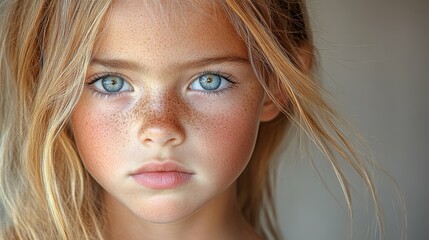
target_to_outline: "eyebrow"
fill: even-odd
[[[249,59],[238,56],[218,56],[216,57],[208,57],[189,61],[185,62],[181,62],[173,65],[173,68],[178,69],[184,69],[201,67],[214,64],[230,63],[235,62],[235,63],[250,64]],[[123,69],[135,71],[139,71],[146,72],[149,70],[147,66],[141,65],[140,63],[133,61],[121,59],[112,59],[92,58],[90,65],[99,65],[107,68],[118,69]]]

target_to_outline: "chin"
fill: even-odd
[[[156,224],[164,224],[175,223],[183,221],[188,218],[192,216],[197,212],[198,212],[201,206],[189,206],[189,204],[183,204],[180,202],[161,200],[159,200],[154,203],[145,205],[142,209],[135,209],[134,214],[146,222]]]

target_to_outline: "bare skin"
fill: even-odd
[[[107,234],[111,240],[122,239],[261,239],[243,217],[236,204],[236,180],[246,166],[252,154],[260,122],[272,120],[279,112],[266,97],[248,61],[246,46],[238,36],[222,11],[216,6],[192,6],[183,1],[166,1],[161,5],[148,1],[114,1],[106,26],[101,35],[87,75],[86,88],[72,115],[72,126],[80,156],[87,170],[103,189],[108,223]]]
[[[196,240],[200,239],[215,240],[219,239],[232,240],[239,239],[260,240],[262,239],[251,227],[245,220],[235,204],[234,193],[229,193],[230,199],[226,199],[227,193],[218,199],[214,199],[210,205],[218,205],[215,207],[204,207],[192,216],[177,222],[166,224],[139,224],[139,220],[135,219],[135,224],[129,224],[130,220],[127,214],[120,211],[110,211],[109,218],[109,228],[110,236],[109,240],[134,239],[154,240],[163,239],[177,239]],[[196,218],[197,214],[201,217]]]

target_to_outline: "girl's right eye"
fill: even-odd
[[[88,85],[92,85],[95,91],[102,94],[109,94],[107,95],[117,94],[121,92],[129,91],[133,90],[130,84],[122,77],[117,75],[113,75],[109,74],[104,76],[98,77],[95,80],[91,81]]]

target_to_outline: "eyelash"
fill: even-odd
[[[229,82],[228,86],[227,86],[224,88],[219,90],[207,91],[196,91],[201,94],[210,95],[208,96],[214,95],[218,96],[233,88],[237,82],[234,77],[230,74],[226,74],[219,70],[207,70],[198,74],[191,82],[191,83],[195,81],[201,77],[205,75],[217,75]]]
[[[96,90],[92,85],[96,82],[102,79],[102,78],[110,76],[119,77],[125,80],[126,82],[126,78],[121,74],[117,72],[102,72],[104,73],[100,73],[96,74],[89,78],[88,82],[84,85],[88,86],[92,93],[93,94],[98,97],[103,98],[108,98],[121,96],[124,93],[122,92],[104,93]]]
[[[201,77],[205,75],[217,75],[229,82],[225,88],[219,90],[207,91],[197,91],[199,94],[214,95],[218,96],[229,90],[233,88],[237,82],[234,77],[230,74],[226,74],[218,70],[207,70],[200,73],[193,79],[191,83],[195,81]],[[92,87],[93,84],[98,81],[105,77],[112,76],[123,78],[126,81],[124,76],[117,72],[104,72],[96,74],[89,78],[88,82],[84,84],[91,90],[92,94],[98,97],[105,98],[117,97],[121,96],[124,92],[120,92],[104,93],[97,90]],[[188,89],[190,88],[188,85]]]

